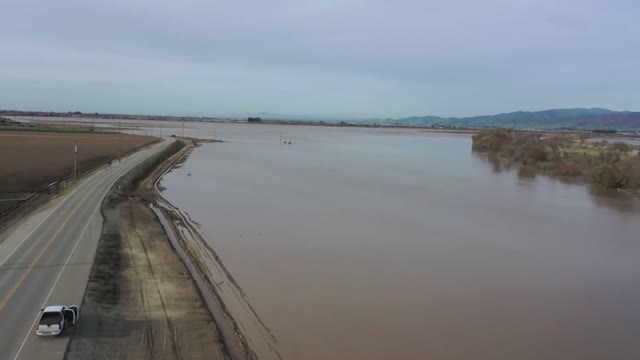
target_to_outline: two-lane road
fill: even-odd
[[[102,224],[100,206],[107,192],[116,181],[129,170],[169,144],[168,140],[142,150],[109,167],[99,170],[80,181],[74,188],[28,217],[18,224],[0,245],[0,358],[9,360],[24,359],[34,360],[41,359],[62,359],[69,340],[67,336],[41,338],[35,335],[35,323],[40,309],[46,304],[81,304],[100,235]]]

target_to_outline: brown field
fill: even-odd
[[[129,135],[114,134],[62,133],[6,132],[0,134],[0,192],[8,193],[36,191],[50,182],[60,178],[70,176],[73,170],[74,152],[74,145],[78,145],[78,173],[84,172],[101,163],[105,163],[110,160],[153,141],[154,138]]]
[[[0,214],[16,206],[19,202],[10,200],[22,197],[27,193],[39,192],[50,183],[70,178],[73,172],[74,152],[74,145],[78,145],[78,175],[90,170],[137,148],[153,142],[155,138],[120,134],[64,133],[42,132],[8,132],[0,132]]]

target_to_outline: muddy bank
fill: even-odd
[[[146,196],[155,199],[154,211],[158,216],[176,251],[189,269],[222,334],[230,356],[233,360],[256,359],[266,360],[282,358],[278,349],[278,341],[272,332],[255,311],[244,292],[226,268],[218,255],[197,230],[199,226],[185,213],[164,199],[158,190],[158,183],[164,174],[181,165],[186,159],[192,149],[191,147],[175,158],[167,169],[148,177],[139,187],[146,192]]]
[[[163,177],[164,196],[200,224],[199,230],[249,297],[252,305],[276,335],[283,358],[311,360],[454,359],[640,359],[632,334],[640,331],[640,289],[633,280],[639,278],[637,231],[640,226],[640,202],[618,192],[597,193],[585,185],[568,184],[543,175],[532,180],[519,177],[516,172],[500,172],[472,152],[469,136],[400,133],[379,135],[369,131],[341,131],[315,128],[288,130],[296,146],[279,146],[279,132],[258,131],[246,125],[243,132],[226,135],[228,144],[204,146],[192,152],[183,166]],[[205,124],[198,131],[209,132]]]
[[[118,359],[133,358],[156,359],[227,359],[226,350],[216,324],[205,306],[189,273],[172,248],[165,232],[145,200],[144,178],[174,154],[184,149],[185,144],[178,141],[122,178],[109,193],[101,208],[104,219],[102,234],[82,305],[83,319],[73,333],[66,354],[65,359]]]

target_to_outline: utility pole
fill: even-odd
[[[180,136],[184,137],[184,119],[182,122],[182,135]]]
[[[117,138],[118,140],[118,161],[122,155],[122,134],[123,136],[122,127],[122,121],[121,121],[119,122],[118,123],[118,127],[119,129]]]
[[[78,148],[77,144],[75,145],[74,146],[74,167],[73,180],[75,181],[77,177],[77,156]]]

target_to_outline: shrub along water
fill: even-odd
[[[504,161],[560,176],[579,178],[597,183],[610,188],[640,190],[640,157],[635,149],[624,143],[588,142],[585,136],[557,134],[547,134],[536,132],[518,131],[506,129],[493,129],[483,131],[473,136],[473,151],[485,152]]]

